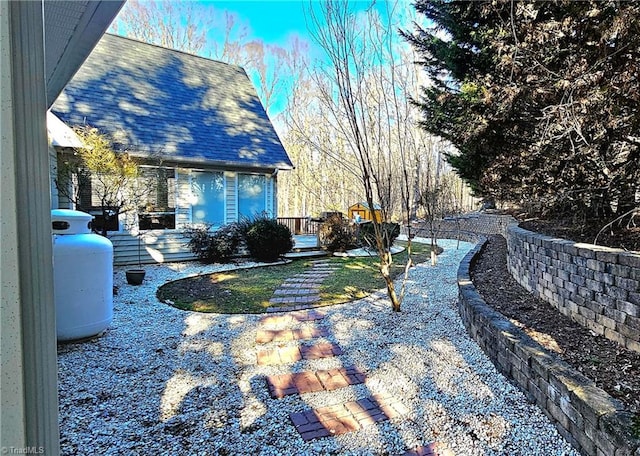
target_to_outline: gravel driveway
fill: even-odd
[[[154,296],[158,286],[172,279],[225,268],[190,263],[149,266],[143,286],[126,286],[123,268],[116,268],[114,282],[120,289],[114,300],[114,320],[108,332],[94,341],[59,346],[60,425],[63,454],[175,455],[184,454],[221,455],[401,455],[408,450],[437,440],[458,455],[578,455],[556,431],[547,418],[496,370],[467,334],[458,316],[456,274],[459,262],[473,245],[454,241],[440,241],[445,250],[435,268],[425,263],[412,269],[402,313],[393,315],[384,291],[355,302],[326,308],[326,317],[317,324],[329,330],[323,340],[338,344],[344,353],[338,357],[299,361],[294,364],[257,366],[255,336],[261,316],[208,314],[181,311],[158,302]],[[410,410],[408,414],[339,436],[303,441],[289,419],[288,414],[385,393],[397,398]],[[366,383],[340,389],[271,399],[264,376],[311,370],[339,368],[353,365],[366,372]]]

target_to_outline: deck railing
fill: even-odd
[[[277,220],[280,224],[287,226],[293,234],[298,235],[302,235],[306,234],[313,235],[317,234],[319,224],[317,221],[313,221],[307,217],[278,217]]]

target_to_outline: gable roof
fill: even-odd
[[[55,102],[51,110],[67,125],[90,125],[108,133],[131,154],[144,157],[157,156],[167,161],[218,166],[291,169],[292,164],[245,71],[240,67],[114,35],[106,34]]]
[[[361,206],[367,210],[370,210],[370,208],[367,202],[365,200],[364,202],[360,202],[356,203],[349,207],[350,208],[356,207],[357,206]],[[374,203],[374,210],[380,210],[382,209],[379,203]]]

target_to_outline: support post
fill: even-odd
[[[0,186],[2,193],[0,210],[2,254],[0,267],[2,326],[2,382],[0,386],[2,398],[0,446],[9,449],[35,451],[50,455],[59,454],[56,333],[53,291],[52,249],[50,211],[49,157],[46,133],[46,95],[42,1],[0,2],[0,29],[2,69],[1,80],[2,111],[0,123],[2,129],[1,156],[2,179]]]

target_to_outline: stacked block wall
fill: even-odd
[[[474,260],[486,241],[482,239],[460,264],[458,272],[459,298],[459,311],[468,332],[490,358],[501,373],[511,379],[527,396],[531,401],[538,405],[555,425],[561,435],[583,454],[590,456],[640,456],[640,439],[632,435],[633,417],[619,400],[614,399],[588,379],[554,354],[546,350],[506,318],[488,306],[472,284],[469,271]]]
[[[520,284],[534,295],[553,305],[563,314],[596,333],[616,342],[628,349],[640,352],[640,254],[553,238],[528,231],[513,224],[507,228],[506,234],[508,249],[508,267],[511,274]]]

